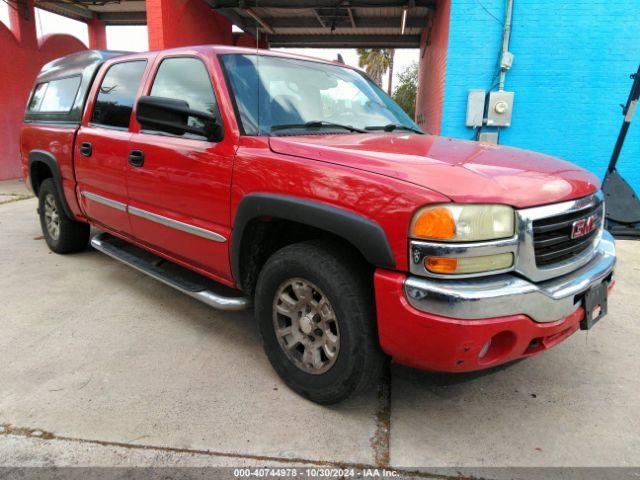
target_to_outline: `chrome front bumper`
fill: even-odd
[[[408,301],[414,308],[425,312],[458,319],[483,319],[520,314],[526,315],[538,322],[552,322],[566,317],[573,313],[580,307],[582,294],[592,286],[610,277],[616,264],[615,245],[612,235],[605,231],[597,246],[595,254],[590,262],[575,271],[553,279],[535,283],[511,273],[481,278],[450,280],[408,277],[405,282],[405,294]]]

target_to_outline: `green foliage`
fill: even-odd
[[[418,75],[418,64],[414,62],[403,70],[398,76],[398,83],[393,93],[392,98],[411,118],[415,118],[415,109]]]
[[[382,77],[391,67],[392,69],[394,50],[392,49],[372,49],[358,48],[356,50],[359,57],[359,66],[366,69],[365,70],[371,79],[379,86],[382,84]]]

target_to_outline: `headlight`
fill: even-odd
[[[430,240],[456,242],[468,242],[506,238],[513,236],[515,229],[515,214],[512,208],[504,205],[452,204],[443,204],[425,207],[418,211],[411,222],[410,233],[411,238]]]

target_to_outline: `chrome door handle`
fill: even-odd
[[[92,144],[88,142],[82,142],[79,149],[81,155],[85,157],[90,157],[92,154]]]
[[[128,163],[133,166],[138,168],[143,166],[144,162],[144,152],[140,150],[132,150],[129,155]]]

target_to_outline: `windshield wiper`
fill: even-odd
[[[304,128],[312,129],[327,128],[338,128],[354,132],[366,133],[366,130],[361,129],[348,125],[324,121],[309,121],[309,122],[297,124],[286,124],[274,125],[270,127],[271,132],[282,130]]]
[[[395,130],[406,130],[411,131],[418,134],[423,134],[423,132],[419,130],[405,125],[399,124],[386,124],[388,125],[374,126],[368,126],[364,129],[368,131],[375,130],[381,130],[387,132],[391,132]]]

